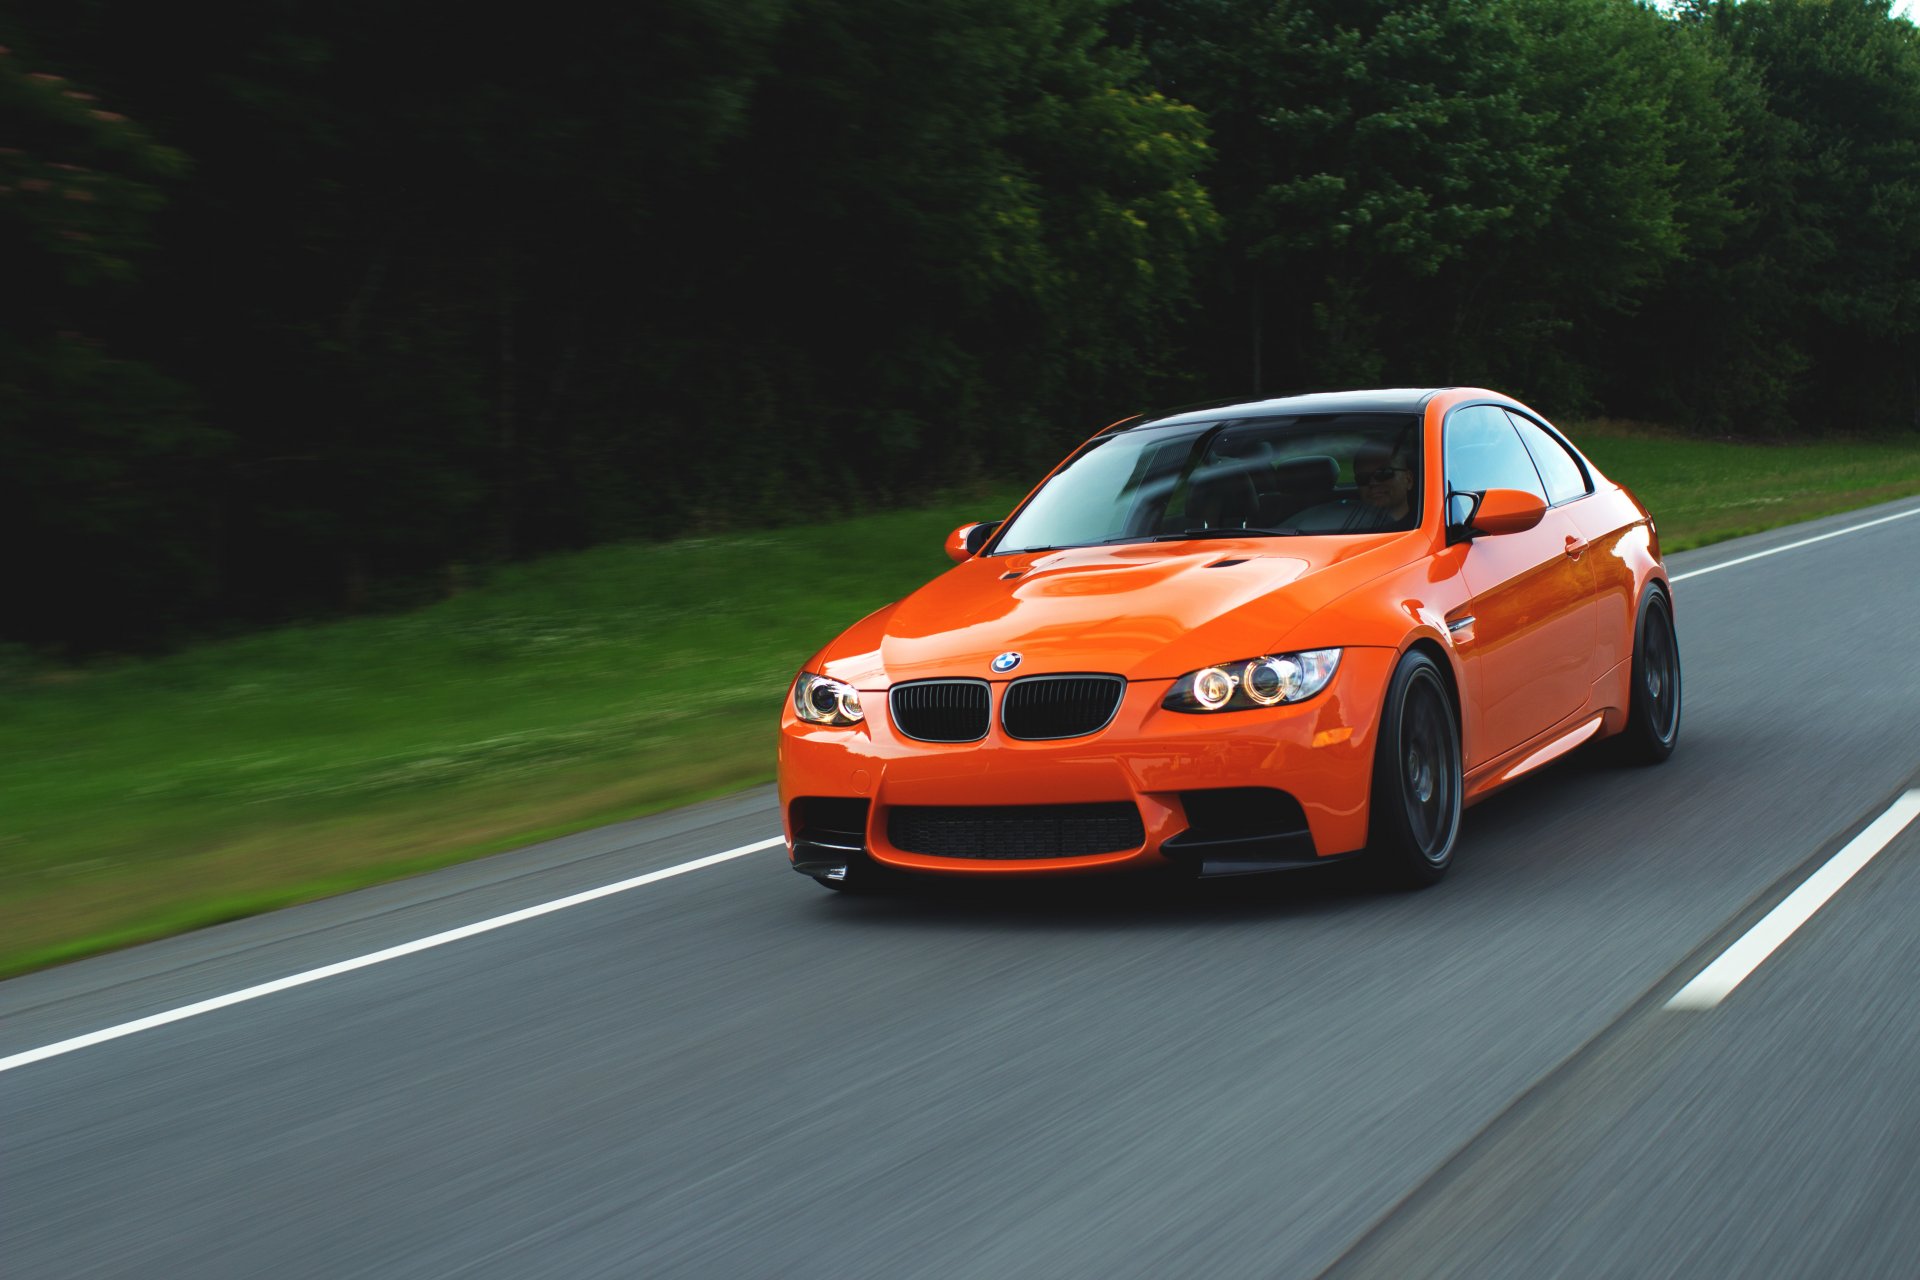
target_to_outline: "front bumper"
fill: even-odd
[[[1208,871],[1266,869],[1326,859],[1364,846],[1376,727],[1395,655],[1388,649],[1348,648],[1333,681],[1315,697],[1298,705],[1206,714],[1171,712],[1160,706],[1173,680],[1130,682],[1112,721],[1098,733],[1069,740],[1021,741],[1003,735],[996,715],[984,741],[961,744],[927,743],[901,737],[891,723],[885,689],[861,690],[871,713],[861,725],[835,729],[803,723],[787,708],[779,739],[779,792],[787,839],[796,868],[816,876],[861,855],[886,868],[957,875],[1023,875],[1189,865]],[[1144,839],[1124,849],[1071,856],[940,856],[898,848],[890,837],[894,809],[1099,805],[1118,802],[1136,807]],[[1182,793],[1272,788],[1297,800],[1305,831],[1291,841],[1196,825]],[[865,802],[864,812],[849,804],[814,806],[812,801]],[[994,682],[993,705],[997,710],[1006,682]],[[821,811],[835,815],[831,822],[807,821]]]

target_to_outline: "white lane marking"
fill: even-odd
[[[1901,832],[1920,812],[1920,789],[1908,791],[1667,1002],[1667,1008],[1694,1010],[1713,1008]]]
[[[1670,581],[1677,582],[1806,546],[1878,525],[1920,514],[1920,508],[1914,508],[1773,548],[1673,576]]]
[[[419,939],[47,1045],[0,1058],[1,1072],[428,949],[683,874],[785,843],[782,837],[771,838]],[[1668,1008],[1711,1007],[1859,869],[1854,865],[1762,951],[1717,994],[1701,1003],[1689,995],[1812,885],[1812,879],[1671,1000]],[[1920,513],[1920,507],[1671,577],[1677,582]],[[1816,874],[1822,877],[1893,813],[1892,809]],[[1920,812],[1920,793],[1909,791],[1895,809],[1908,802]],[[1914,815],[1911,811],[1881,842],[1883,846]],[[1860,867],[1880,850],[1877,845],[1860,857]]]
[[[408,955],[677,876],[786,843],[777,836],[476,922],[395,946],[232,992],[37,1048],[0,1058],[0,1072],[102,1043]]]

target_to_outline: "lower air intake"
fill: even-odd
[[[1089,856],[1137,848],[1145,843],[1145,832],[1137,807],[1129,802],[1020,806],[898,806],[889,811],[888,841],[901,851],[941,857],[992,860],[1017,860]]]

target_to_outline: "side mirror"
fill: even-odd
[[[946,539],[945,548],[947,555],[956,562],[963,562],[975,556],[1004,522],[998,520],[987,522],[964,524],[953,530]]]
[[[1446,542],[1448,546],[1471,540],[1473,533],[1472,524],[1474,515],[1480,504],[1482,494],[1475,492],[1459,492],[1449,491],[1446,500]]]
[[[1485,491],[1467,523],[1473,534],[1495,535],[1524,532],[1538,526],[1548,507],[1541,496],[1522,490],[1494,488]]]

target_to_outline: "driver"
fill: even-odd
[[[1413,476],[1403,445],[1398,449],[1383,442],[1370,442],[1360,445],[1353,460],[1359,500],[1348,499],[1312,507],[1297,514],[1287,523],[1307,534],[1361,533],[1406,528],[1411,511]]]
[[[1405,520],[1411,509],[1413,473],[1402,453],[1384,446],[1362,446],[1355,459],[1355,472],[1362,501],[1384,513],[1390,523],[1397,524]]]

